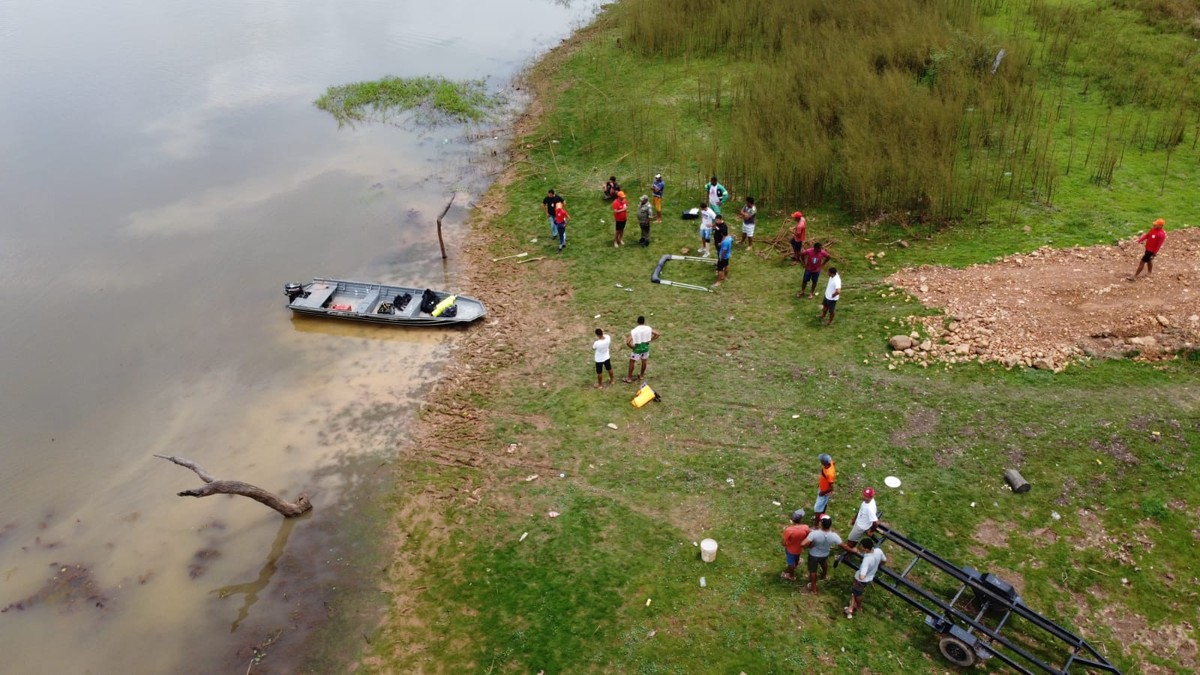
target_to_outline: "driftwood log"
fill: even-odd
[[[1004,473],[1005,480],[1011,488],[1014,493],[1021,494],[1029,491],[1031,486],[1021,475],[1016,469],[1007,469]]]
[[[172,456],[153,455],[194,471],[206,485],[199,488],[178,492],[178,496],[204,497],[216,494],[230,494],[248,497],[273,509],[285,517],[290,518],[299,516],[311,510],[312,505],[306,494],[300,494],[295,502],[289,502],[256,486],[244,482],[227,480],[217,480],[202,467],[188,459]]]

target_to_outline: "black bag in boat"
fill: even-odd
[[[441,317],[457,317],[458,304],[454,304],[444,310],[440,316]]]
[[[430,289],[425,289],[423,292],[420,307],[421,312],[428,314],[433,312],[437,305],[440,301],[436,293]]]
[[[408,293],[404,293],[396,297],[393,304],[397,311],[403,311],[412,299],[412,294]]]

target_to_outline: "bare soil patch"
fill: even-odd
[[[904,427],[890,433],[890,441],[893,445],[907,447],[911,439],[929,435],[936,430],[939,419],[938,411],[923,406],[907,412]]]
[[[1003,530],[1001,525],[992,520],[988,519],[981,522],[977,527],[974,533],[973,538],[977,541],[990,547],[1004,548],[1007,547],[1007,533]]]
[[[947,316],[906,317],[913,327],[920,327],[928,337],[906,352],[893,352],[892,357],[901,360],[958,362],[973,361],[1001,363],[1009,368],[1020,366],[1059,371],[1070,358],[1087,357],[1123,358],[1130,355],[1154,360],[1200,344],[1200,229],[1171,230],[1151,274],[1131,282],[1127,278],[1136,268],[1143,247],[1132,238],[1114,245],[1056,249],[1045,247],[1026,254],[1013,254],[989,264],[957,269],[927,265],[895,272],[886,281],[919,299],[927,307],[942,309]]]

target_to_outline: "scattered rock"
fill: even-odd
[[[903,335],[895,335],[889,339],[889,346],[894,350],[899,351],[903,351],[912,347],[913,340],[909,336]]]

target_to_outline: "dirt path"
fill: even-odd
[[[907,317],[912,326],[927,335],[906,351],[892,352],[893,359],[916,361],[977,361],[1059,370],[1070,359],[1083,356],[1117,358],[1135,355],[1142,358],[1160,358],[1200,343],[1200,229],[1168,231],[1168,239],[1154,266],[1154,275],[1129,282],[1143,248],[1132,239],[1114,245],[1062,249],[1043,248],[1027,254],[1015,254],[989,264],[960,269],[926,266],[903,270],[888,277],[887,282],[911,294],[928,307],[942,309],[947,316]]]

